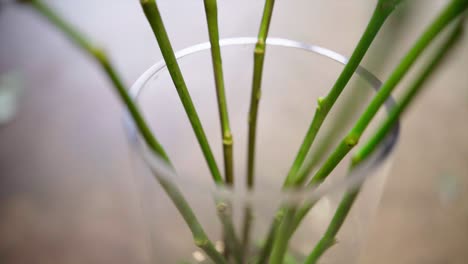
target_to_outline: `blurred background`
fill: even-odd
[[[0,5],[0,263],[144,263],[146,259],[142,227],[135,212],[135,194],[128,176],[131,172],[128,149],[121,118],[123,109],[107,79],[93,61],[78,50],[53,27],[29,7],[4,0]],[[468,38],[465,33],[462,43],[440,69],[403,119],[401,136],[393,158],[393,165],[363,258],[361,263],[466,263],[468,255]],[[146,69],[162,58],[138,1],[45,0],[90,38],[106,49],[129,87]],[[273,17],[270,36],[288,38],[319,45],[349,56],[362,33],[375,5],[375,0],[332,1],[316,0],[277,0]],[[416,38],[447,1],[439,0],[408,0],[386,23],[362,64],[381,79],[385,79]],[[159,4],[175,50],[206,41],[207,34],[202,0],[159,0]],[[220,37],[256,36],[264,1],[235,1],[219,0]]]

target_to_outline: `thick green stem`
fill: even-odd
[[[419,93],[428,79],[441,63],[444,57],[446,57],[447,53],[459,39],[462,31],[463,22],[461,19],[451,34],[420,74],[418,78],[411,84],[408,90],[404,95],[402,99],[390,113],[386,119],[379,127],[376,133],[368,140],[364,146],[359,149],[353,157],[352,168],[356,167],[371,154],[384,139],[399,118],[408,107],[409,103],[413,101],[415,96]],[[350,211],[354,202],[360,191],[360,187],[346,193],[342,199],[324,235],[307,258],[305,264],[311,264],[316,263],[325,252],[329,248],[336,242],[336,236]]]
[[[169,72],[193,129],[212,175],[214,181],[218,184],[222,184],[224,183],[207,139],[201,123],[190,96],[173,50],[165,28],[158,8],[156,4],[155,0],[140,0],[142,8],[153,31],[158,43]]]
[[[254,184],[254,175],[256,135],[258,107],[261,94],[261,85],[263,70],[265,50],[265,44],[269,29],[272,14],[275,0],[266,0],[265,3],[260,28],[258,35],[258,40],[254,52],[254,69],[249,113],[248,122],[249,127],[248,130],[248,150],[247,181],[248,188],[252,188]]]
[[[311,123],[297,155],[284,183],[284,187],[295,186],[302,184],[307,178],[308,173],[302,173],[298,174],[311,147],[326,117],[336,101],[351,78],[359,65],[374,39],[388,17],[402,0],[380,0],[377,5],[369,22],[365,31],[340,75],[332,88],[326,97],[322,97],[318,99],[318,105]]]
[[[389,96],[399,82],[405,75],[416,60],[438,34],[455,18],[468,7],[468,0],[452,0],[420,37],[398,65],[384,84],[374,97],[364,112],[360,117],[354,126],[322,166],[316,173],[308,185],[314,186],[322,182],[346,155],[358,142],[362,134],[385,101]]]
[[[161,145],[154,136],[135,103],[134,103],[123,84],[123,83],[103,50],[95,46],[79,32],[75,29],[45,4],[41,1],[37,0],[29,0],[31,1],[26,1],[50,22],[64,33],[64,35],[98,62],[103,69],[114,86],[115,89],[120,98],[126,106],[132,117],[139,131],[150,148],[155,154],[163,158],[167,162],[169,163],[169,158]]]
[[[211,47],[211,51],[217,98],[222,134],[225,176],[225,181],[228,185],[232,185],[234,183],[233,174],[233,140],[229,122],[227,103],[224,85],[224,81],[221,54],[219,42],[218,16],[217,5],[217,0],[204,0],[205,11],[208,27],[209,36]]]

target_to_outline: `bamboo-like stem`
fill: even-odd
[[[231,211],[232,205],[228,202],[219,199],[216,203],[217,212],[220,219],[223,225],[223,232],[225,236],[225,246],[227,250],[232,253],[232,255],[236,262],[237,263],[241,264],[243,255],[242,252],[242,247],[236,234],[232,220],[232,213]]]
[[[348,126],[352,116],[357,111],[357,107],[368,97],[368,90],[359,88],[365,80],[359,80],[352,85],[354,86],[346,88],[348,90],[355,90],[352,94],[340,100],[344,100],[338,110],[337,117],[333,119],[330,127],[328,127],[324,138],[317,142],[315,151],[309,151],[303,165],[298,172],[297,179],[306,179],[307,175],[310,175],[313,169],[315,169],[319,161],[325,156],[327,151],[333,148],[333,140]],[[365,55],[368,59],[368,68],[372,69],[375,75],[385,64],[384,62],[393,55],[391,51],[396,48],[393,42],[386,41],[380,42],[373,50],[369,50]],[[392,21],[387,20],[386,24],[387,30],[384,35],[388,37],[391,36],[396,39],[404,33],[405,23],[411,16],[411,2],[404,6],[402,6],[399,13],[394,13],[389,17]]]
[[[225,92],[221,53],[219,42],[218,15],[217,4],[217,0],[204,0],[204,4],[209,36],[211,47],[211,52],[214,76],[219,114],[221,127],[221,131],[223,150],[225,183],[230,186],[234,185],[233,164],[233,139],[230,127],[228,114],[227,103]],[[232,222],[231,216],[225,215],[224,211],[229,211],[230,204],[218,203],[217,207],[226,209],[218,213],[218,215],[223,223],[224,241],[226,248],[224,254],[227,258],[230,252],[234,253],[234,256],[240,264],[241,254],[241,247],[235,233]]]
[[[349,60],[342,71],[334,85],[326,97],[319,97],[318,104],[314,116],[294,161],[292,166],[289,171],[284,183],[285,187],[302,184],[307,178],[308,173],[299,173],[306,157],[326,117],[343,90],[353,75],[376,36],[389,16],[402,0],[379,0],[371,18],[362,36],[352,54]]]
[[[292,223],[294,219],[295,213],[297,209],[292,206],[287,206],[284,210],[284,214],[274,236],[274,240],[269,259],[269,264],[282,264],[285,255],[288,248],[288,244],[290,236],[289,236]]]
[[[437,35],[453,20],[468,7],[468,0],[452,0],[437,17],[420,37],[398,65],[384,84],[374,97],[364,112],[353,127],[343,139],[338,146],[312,178],[308,185],[313,186],[321,183],[345,156],[358,142],[362,134],[378,111],[381,106],[389,96],[399,82],[405,75],[416,60]]]
[[[201,123],[189,93],[180,69],[165,28],[157,5],[155,0],[140,0],[141,5],[156,38],[172,79],[193,129],[212,175],[212,177],[216,184],[222,184],[224,183],[204,131]]]
[[[100,64],[112,82],[119,96],[126,106],[135,122],[146,143],[153,152],[165,161],[169,163],[169,159],[162,147],[153,135],[134,102],[129,95],[116,71],[105,54],[101,49],[95,47],[88,40],[45,4],[39,0],[30,0],[26,1],[54,25],[62,31],[68,38],[92,57]],[[195,244],[199,247],[216,263],[226,263],[223,257],[216,250],[213,244],[208,238],[202,227],[195,216],[192,210],[178,189],[168,180],[163,177],[156,176],[156,178],[171,199],[186,222],[193,235]]]
[[[220,49],[219,40],[218,17],[217,4],[217,0],[204,0],[205,10],[211,47],[211,51],[217,98],[222,134],[222,138],[224,161],[225,183],[232,186],[234,182],[233,167],[233,138],[230,127],[224,83],[221,53]]]
[[[302,184],[307,178],[307,170],[300,170],[309,151],[326,117],[341,93],[359,65],[370,46],[386,20],[393,11],[402,0],[379,0],[371,18],[362,36],[349,60],[332,88],[326,97],[319,98],[318,103],[313,119],[292,165],[284,182],[284,187],[297,186]],[[272,257],[282,260],[286,251],[285,244],[286,246],[292,234],[296,229],[299,224],[294,214],[305,215],[310,208],[306,205],[299,208],[293,212],[287,210],[284,218],[288,219],[287,223],[282,223],[279,230],[275,231],[276,234],[270,233],[268,237],[275,240]]]
[[[463,23],[461,19],[447,39],[440,47],[437,52],[420,74],[418,78],[412,83],[402,99],[390,113],[386,119],[379,127],[377,131],[353,156],[351,169],[357,166],[371,154],[383,140],[400,117],[414,99],[416,95],[420,92],[429,78],[437,68],[460,37],[463,29]],[[336,236],[350,211],[354,202],[360,191],[360,186],[345,194],[337,209],[329,226],[321,239],[307,258],[304,263],[309,264],[315,264],[328,248],[330,248],[336,241]]]
[[[248,131],[248,148],[247,187],[252,188],[254,184],[255,149],[258,108],[259,102],[261,95],[261,86],[265,53],[266,45],[266,40],[268,33],[275,0],[265,0],[263,14],[258,35],[258,40],[255,47],[254,54],[254,68],[252,86],[248,122],[249,126]]]
[[[342,141],[332,154],[328,158],[321,168],[317,172],[307,186],[315,186],[321,183],[358,141],[360,136],[380,107],[390,94],[391,92],[422,52],[443,29],[447,25],[468,7],[468,0],[453,0],[447,6],[421,36],[413,46],[380,89],[371,102],[354,127]],[[297,212],[291,230],[294,232],[315,203],[311,202],[306,202]]]
[[[64,33],[64,35],[96,61],[101,67],[111,81],[118,95],[129,111],[139,131],[150,148],[155,154],[159,156],[167,162],[170,163],[168,156],[162,146],[154,136],[135,103],[133,101],[129,95],[120,78],[104,51],[102,49],[95,46],[79,32],[75,29],[67,22],[57,14],[53,10],[40,0],[29,0],[24,2],[29,4],[42,15],[52,24]]]
[[[261,86],[266,45],[266,41],[268,34],[275,1],[276,0],[265,0],[264,8],[259,31],[257,38],[258,39],[254,50],[254,64],[252,84],[248,121],[248,137],[247,170],[247,175],[246,180],[248,189],[252,189],[254,186],[255,160],[256,138],[257,122],[259,102],[261,97]],[[249,208],[245,208],[244,212],[243,231],[243,241],[247,242],[244,246],[245,250],[249,247],[248,243],[250,240],[250,231],[252,223],[252,215]]]
[[[157,172],[153,173],[160,184],[166,192],[182,216],[189,227],[192,233],[195,245],[201,249],[216,263],[223,264],[227,264],[227,262],[224,258],[215,248],[213,244],[209,239],[206,234],[201,225],[198,221],[195,215],[185,199],[176,186],[166,178],[159,176]]]
[[[435,20],[422,35],[406,55],[373,99],[359,119],[356,124],[342,141],[317,172],[307,186],[315,186],[321,183],[344,157],[358,142],[360,137],[380,107],[385,101],[398,83],[403,77],[419,56],[438,34],[454,19],[468,7],[468,0],[453,0],[439,15]],[[314,204],[309,202],[299,208],[294,219],[290,222],[292,226],[283,229],[284,232],[291,231],[295,231],[299,224]],[[293,235],[289,232],[289,236],[283,235],[283,239],[288,239]],[[327,241],[328,244],[334,241]]]
[[[277,213],[272,223],[268,232],[267,237],[263,246],[260,252],[259,257],[255,263],[258,264],[266,264],[271,252],[275,238],[276,232],[280,225],[284,216],[284,208],[281,208]]]
[[[250,251],[250,235],[252,223],[253,215],[252,208],[249,204],[244,207],[243,213],[242,232],[242,255],[243,253],[242,259],[245,263],[247,260],[248,254]]]

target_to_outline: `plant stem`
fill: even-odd
[[[261,86],[263,71],[264,60],[266,45],[266,39],[268,35],[275,0],[265,0],[264,8],[259,30],[257,43],[256,43],[254,51],[254,65],[252,85],[248,121],[248,142],[247,165],[247,185],[248,189],[252,189],[254,185],[255,152],[258,109],[259,103],[261,96]],[[248,247],[248,242],[250,239],[250,231],[252,223],[252,215],[249,208],[244,209],[243,234],[243,241],[247,241],[244,247]]]
[[[187,88],[169,39],[167,34],[157,5],[155,0],[140,0],[142,8],[153,31],[158,43],[167,67],[185,110],[196,136],[214,180],[216,184],[222,184],[224,183],[204,131],[201,123]]]
[[[244,209],[242,228],[242,250],[243,256],[242,258],[245,263],[247,260],[248,254],[250,250],[250,234],[252,223],[253,217],[252,213],[252,209],[250,205],[246,205]]]
[[[285,255],[288,248],[288,244],[290,236],[290,230],[294,216],[296,211],[296,207],[286,207],[284,214],[275,234],[273,245],[270,256],[269,260],[269,264],[282,264]]]
[[[95,46],[80,33],[76,30],[42,1],[38,0],[30,0],[24,2],[28,3],[51,23],[63,32],[65,36],[69,38],[76,45],[97,61],[113,84],[116,91],[120,98],[126,106],[132,117],[139,131],[150,148],[155,154],[159,156],[167,162],[170,163],[168,156],[162,146],[154,136],[135,103],[133,102],[116,71],[110,62],[103,50]]]
[[[321,168],[317,172],[309,183],[308,186],[315,186],[321,183],[358,141],[360,136],[380,107],[390,94],[391,92],[422,52],[441,31],[447,25],[463,11],[468,7],[468,0],[453,0],[439,15],[435,20],[427,29],[418,40],[396,68],[387,81],[384,83],[354,127],[342,141],[332,154],[328,158]],[[308,202],[299,209],[293,222],[292,230],[295,231],[302,220],[315,203]]]
[[[226,247],[232,254],[237,263],[242,264],[242,247],[240,244],[239,240],[236,235],[236,234],[232,220],[232,214],[231,210],[232,206],[229,202],[218,200],[216,204],[218,215],[223,225],[223,232],[225,237],[224,241]]]
[[[247,187],[252,188],[254,184],[254,175],[256,135],[258,108],[261,92],[261,85],[263,70],[265,50],[266,46],[265,44],[268,33],[275,0],[265,0],[265,3],[260,28],[258,35],[258,40],[255,47],[254,54],[254,68],[249,115],[248,122],[249,126],[248,137],[248,157],[247,180]]]
[[[230,186],[232,186],[234,182],[233,175],[233,140],[230,128],[229,121],[226,96],[225,93],[221,54],[219,42],[219,38],[217,2],[216,0],[204,0],[204,4],[208,28],[209,38],[211,46],[211,52],[216,91],[220,120],[224,162],[225,183]],[[233,226],[231,214],[225,215],[224,211],[230,211],[230,204],[226,203],[222,204],[218,203],[217,207],[225,209],[217,214],[223,223],[223,239],[226,247],[224,253],[226,259],[230,254],[230,252],[234,253],[234,257],[240,263],[241,254],[239,242],[237,240]]]
[[[402,0],[379,0],[371,18],[362,36],[349,60],[332,88],[326,97],[319,98],[317,107],[312,121],[307,132],[283,185],[285,187],[301,185],[307,178],[308,170],[300,170],[309,151],[327,115],[359,65],[374,39],[388,17]],[[296,218],[289,222],[293,225],[289,228],[283,228],[283,231],[290,230],[295,231],[298,225]],[[306,206],[298,209],[300,214],[306,214],[310,208]],[[288,241],[292,233],[289,237],[285,234],[282,236]],[[269,238],[274,236],[270,234]]]
[[[416,60],[437,35],[454,19],[463,11],[468,7],[468,0],[452,0],[437,17],[416,42],[377,93],[369,104],[365,111],[358,120],[354,126],[348,133],[314,176],[308,185],[313,186],[321,183],[330,173],[344,157],[358,142],[362,134],[378,111],[381,106],[385,101],[399,82],[405,75]]]
[[[324,235],[315,247],[309,256],[305,260],[304,264],[309,264],[316,263],[320,257],[326,250],[338,242],[335,239],[336,234],[339,230],[345,219],[359,191],[359,188],[346,193],[339,205],[331,222]]]
[[[160,184],[164,189],[177,208],[180,213],[189,227],[192,233],[195,245],[201,249],[216,263],[222,264],[227,263],[223,257],[215,248],[213,244],[209,239],[206,234],[189,205],[175,185],[174,185],[167,179],[163,177],[159,176],[157,172],[153,173]]]
[[[350,87],[346,88],[349,95],[341,100],[344,100],[338,109],[336,116],[338,117],[328,121],[333,123],[327,128],[324,138],[317,142],[315,151],[310,151],[307,155],[306,159],[298,172],[297,179],[305,179],[312,171],[326,154],[328,150],[332,149],[334,143],[334,139],[338,137],[340,133],[349,125],[353,115],[357,113],[358,108],[370,95],[368,90],[360,88],[365,80],[359,79]],[[407,25],[407,20],[411,18],[412,3],[400,7],[400,12],[392,14],[386,21],[386,31],[381,33],[384,41],[381,39],[380,43],[375,43],[374,48],[366,53],[368,60],[368,68],[372,69],[375,75],[386,65],[383,63],[393,56],[392,52],[396,47],[393,42],[387,40],[389,38],[398,39],[404,33],[405,25]]]
[[[274,243],[275,239],[276,232],[278,228],[282,221],[284,214],[284,210],[283,208],[279,210],[279,211],[275,217],[272,224],[271,225],[267,235],[267,238],[260,252],[258,260],[254,263],[259,264],[266,264]]]
[[[211,45],[211,51],[213,68],[214,74],[218,105],[221,127],[224,158],[225,180],[226,184],[233,185],[234,181],[233,176],[233,139],[229,123],[227,103],[225,92],[224,83],[221,54],[219,42],[218,17],[217,10],[217,0],[204,0],[204,3],[208,27],[209,37]]]
[[[410,87],[401,100],[390,113],[386,119],[379,127],[377,131],[366,143],[363,147],[361,147],[353,157],[352,168],[356,167],[372,153],[383,140],[414,98],[421,90],[428,79],[441,63],[443,59],[459,39],[462,32],[462,18],[459,22],[448,38],[442,45],[429,63],[420,74],[418,78],[410,85]],[[325,233],[306,260],[305,263],[310,264],[316,263],[325,252],[329,248],[336,242],[335,238],[351,209],[354,202],[360,191],[360,186],[346,193],[342,199]]]
[[[95,47],[83,36],[64,20],[60,17],[50,8],[39,0],[31,0],[27,2],[59,29],[78,46],[99,62],[99,63],[113,83],[118,93],[130,112],[140,132],[151,150],[161,157],[164,161],[169,162],[169,158],[165,153],[161,146],[155,138],[146,124],[135,103],[128,94],[116,72],[110,63],[106,55],[99,49]],[[191,230],[196,245],[200,247],[215,263],[226,263],[222,256],[216,250],[193,213],[190,207],[178,189],[168,180],[163,177],[157,176],[158,174],[154,173],[156,178],[173,202]]]
[[[353,75],[373,41],[388,17],[402,0],[379,0],[365,31],[340,75],[332,88],[326,97],[320,97],[318,100],[318,105],[311,123],[292,166],[284,182],[284,187],[295,186],[302,184],[306,179],[308,174],[304,173],[298,174],[311,147],[326,117],[343,90]]]

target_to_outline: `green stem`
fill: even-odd
[[[62,18],[40,0],[30,0],[25,2],[28,3],[47,19],[51,23],[59,29],[75,44],[98,62],[109,78],[114,86],[115,89],[120,98],[126,106],[132,117],[139,131],[150,148],[154,153],[162,158],[167,162],[170,163],[168,156],[159,142],[154,136],[135,103],[133,101],[128,93],[116,71],[110,62],[103,50],[95,46],[80,33],[76,30]]]
[[[187,88],[169,39],[166,31],[157,5],[155,0],[140,0],[142,8],[153,31],[158,43],[169,72],[193,129],[212,175],[214,181],[218,184],[222,184],[224,183],[204,131],[201,123]]]
[[[219,38],[217,2],[216,0],[204,0],[204,4],[208,28],[209,38],[211,46],[211,52],[217,99],[220,119],[224,162],[225,184],[232,186],[234,182],[233,175],[233,141],[229,123],[227,104],[225,92],[224,83],[221,54],[219,42]],[[218,214],[223,224],[223,231],[224,233],[223,238],[226,248],[224,253],[225,257],[229,256],[231,251],[234,255],[234,256],[240,264],[241,254],[239,242],[236,238],[231,215],[227,215],[223,212],[219,212]],[[230,204],[224,204],[227,206],[222,206],[217,208],[225,208],[225,211],[230,211]]]
[[[288,244],[290,236],[290,231],[292,223],[297,208],[291,207],[287,207],[284,212],[281,222],[276,230],[276,232],[269,260],[269,264],[282,264],[285,255],[288,248]]]
[[[249,126],[248,133],[248,152],[247,183],[248,187],[252,188],[254,184],[254,170],[255,150],[256,140],[257,118],[259,101],[261,96],[261,85],[264,61],[265,50],[266,46],[265,44],[269,29],[272,14],[275,0],[265,0],[265,3],[260,28],[258,35],[258,40],[255,47],[254,54],[254,68],[249,115],[248,122]]]
[[[264,8],[259,31],[254,51],[254,65],[252,85],[248,121],[248,142],[247,165],[247,188],[252,189],[254,185],[255,152],[258,109],[259,103],[261,96],[261,86],[263,71],[264,60],[266,45],[266,38],[267,38],[275,1],[273,0],[265,0]],[[244,232],[243,237],[243,241],[249,241],[250,233],[250,227],[252,220],[252,214],[247,212],[246,211],[243,227]]]
[[[389,96],[399,82],[405,75],[416,60],[437,35],[454,19],[468,7],[468,0],[452,0],[420,37],[398,65],[384,84],[374,97],[364,112],[358,120],[355,125],[348,133],[338,146],[316,173],[308,185],[313,186],[319,184],[323,181],[345,156],[358,142],[362,134],[378,111],[381,106]]]
[[[350,79],[373,41],[383,25],[387,18],[402,0],[393,1],[389,4],[387,0],[380,0],[377,5],[363,35],[357,45],[352,55],[332,88],[327,96],[323,98],[319,98],[315,114],[290,170],[284,182],[284,187],[301,185],[307,178],[308,170],[300,170],[309,151],[327,115]],[[290,230],[295,231],[298,225],[296,217],[290,222],[292,226],[288,228],[283,228],[283,231]],[[300,207],[298,213],[304,213],[304,207]],[[284,233],[283,236],[288,241],[292,233],[288,236]],[[271,234],[269,238],[274,237]]]
[[[353,87],[345,88],[352,91],[344,99],[335,116],[332,120],[327,120],[332,123],[327,129],[324,138],[317,142],[315,151],[309,151],[303,165],[298,172],[297,179],[306,179],[307,177],[326,154],[326,152],[332,148],[334,141],[342,131],[346,128],[361,104],[367,100],[369,90],[360,88],[365,80],[359,80],[353,83]],[[372,69],[374,74],[378,72],[385,66],[385,62],[393,55],[391,51],[398,47],[392,41],[380,41],[380,43],[371,50],[366,53],[368,60],[368,68]],[[411,9],[408,5],[401,8],[399,12],[388,18],[393,21],[387,20],[388,25],[386,25],[387,29],[383,37],[387,40],[389,36],[398,39],[403,34],[406,23],[411,14]]]
[[[70,39],[78,46],[99,62],[99,63],[113,83],[119,95],[127,107],[135,122],[140,132],[144,138],[148,146],[158,155],[167,162],[169,162],[168,157],[146,124],[136,105],[127,92],[116,72],[110,63],[106,55],[99,49],[95,47],[83,36],[45,4],[38,0],[31,0],[27,2],[58,28]],[[190,207],[178,189],[169,181],[163,177],[156,176],[156,178],[173,202],[191,230],[196,245],[200,247],[215,263],[226,263],[222,256],[216,250],[193,213]]]
[[[309,264],[316,263],[321,255],[329,248],[337,242],[335,238],[336,234],[339,230],[345,219],[353,203],[359,192],[359,188],[346,193],[339,205],[331,222],[324,235],[317,244],[314,249],[309,256],[305,260],[304,264]]]
[[[232,185],[234,181],[233,176],[233,140],[229,122],[227,103],[225,92],[221,54],[219,42],[218,16],[217,5],[217,0],[204,0],[205,11],[208,27],[209,36],[211,47],[211,51],[217,98],[220,119],[222,134],[222,138],[224,158],[225,181],[228,185]]]
[[[376,133],[366,143],[363,147],[361,147],[353,157],[352,168],[356,167],[371,154],[384,139],[399,118],[420,91],[429,78],[441,63],[441,62],[448,52],[459,39],[462,32],[463,22],[461,18],[459,22],[453,31],[418,77],[412,84],[401,100],[390,113],[386,119],[379,127]],[[311,264],[316,263],[325,252],[329,248],[336,242],[336,236],[350,211],[354,202],[360,191],[360,187],[346,193],[342,199],[326,231],[321,239],[307,258],[305,264]]]
[[[153,173],[160,184],[166,192],[182,216],[189,227],[192,233],[195,245],[201,249],[216,263],[222,264],[227,263],[223,256],[216,250],[213,244],[209,239],[206,234],[189,205],[175,185],[167,179],[163,177],[159,176],[157,172]]]
[[[253,218],[252,211],[252,207],[248,204],[244,209],[242,228],[242,251],[243,255],[242,258],[245,263],[247,260],[248,254],[250,251],[250,234],[252,223]]]
[[[309,183],[308,186],[315,186],[321,183],[358,141],[360,136],[382,104],[388,97],[393,89],[405,74],[422,52],[430,43],[442,30],[446,26],[464,10],[468,7],[468,0],[453,0],[440,14],[422,35],[396,68],[390,77],[383,85],[354,127],[342,141],[340,144],[317,172]],[[295,230],[305,216],[315,203],[308,203],[299,209],[294,221],[294,225],[292,230]]]
[[[223,226],[223,232],[226,239],[224,240],[226,248],[231,252],[233,256],[237,263],[242,264],[242,247],[240,244],[239,240],[236,235],[236,234],[232,220],[232,213],[231,211],[232,205],[225,201],[219,200],[216,203],[218,215]]]
[[[278,212],[273,221],[268,232],[267,237],[263,246],[260,252],[258,260],[254,263],[259,264],[266,264],[271,251],[273,247],[273,245],[277,231],[278,228],[281,223],[284,216],[284,210],[283,208],[278,211]]]
[[[315,114],[290,170],[284,182],[284,186],[296,186],[302,184],[306,180],[308,173],[302,173],[298,174],[311,147],[326,117],[343,90],[353,75],[373,41],[388,17],[402,0],[380,0],[377,5],[369,22],[365,31],[340,75],[332,88],[326,97],[320,97],[318,100],[318,105],[316,109]]]

